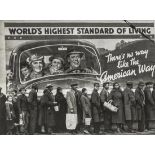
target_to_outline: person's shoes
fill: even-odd
[[[105,135],[107,133],[108,134],[112,134],[114,132],[111,130],[104,130]]]
[[[45,133],[45,129],[43,125],[41,128],[41,133]]]
[[[91,133],[87,130],[82,131],[86,134],[90,134]]]
[[[116,132],[118,133],[122,133],[121,132],[120,128],[117,128]]]

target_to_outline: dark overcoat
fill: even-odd
[[[135,118],[136,115],[136,111],[135,100],[135,95],[133,91],[129,88],[125,88],[124,93],[123,91],[124,95],[124,108],[125,116],[125,120],[136,120],[136,116]]]
[[[94,89],[91,95],[91,102],[92,112],[92,116],[94,123],[100,122],[101,120],[101,107],[100,96],[97,90]]]
[[[6,134],[6,105],[5,104],[6,100],[6,96],[5,95],[1,93],[0,96],[0,135],[2,135]]]
[[[146,118],[144,119],[149,120],[155,120],[155,103],[153,99],[153,95],[150,89],[146,87],[144,90],[145,96],[145,114]]]
[[[54,105],[53,107],[54,98],[53,94],[47,89],[43,91],[45,92],[44,93],[40,100],[40,105],[39,120],[39,125],[42,126],[44,125],[49,128],[55,126],[55,122],[54,111]]]
[[[141,120],[146,116],[141,116],[145,114],[144,112],[145,98],[144,92],[138,87],[135,91],[135,95],[136,105],[136,109],[137,115],[136,113],[137,117],[136,115],[137,119],[137,120]]]
[[[88,117],[91,118],[91,106],[90,101],[87,95],[82,94],[81,96],[81,100],[83,115],[83,123],[85,119],[86,118]]]
[[[110,92],[109,99],[110,100],[114,101],[111,103],[118,108],[118,111],[117,112],[113,112],[112,115],[112,123],[117,124],[117,123],[122,124],[124,123],[124,114],[123,99],[123,92],[119,89],[114,89]]]
[[[38,105],[37,92],[36,91],[32,89],[29,93],[28,99],[29,103],[30,115],[30,120],[29,125],[30,133],[33,134],[35,132],[37,123],[37,114],[38,110],[37,112]]]
[[[59,107],[59,111],[58,112],[54,112],[56,113],[56,117],[55,117],[57,129],[63,131],[66,129],[66,119],[67,107],[67,103],[66,99],[62,93],[57,93],[55,96],[55,100],[57,103]]]

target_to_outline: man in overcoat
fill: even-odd
[[[128,132],[133,132],[132,128],[133,122],[135,115],[134,117],[135,113],[134,114],[135,110],[135,97],[134,93],[132,89],[133,87],[133,83],[129,81],[126,83],[126,88],[124,90],[124,103],[125,119],[126,123],[128,127]]]
[[[138,130],[139,132],[143,132],[145,129],[145,110],[144,112],[145,101],[144,86],[145,85],[144,82],[140,81],[137,88],[136,89],[135,94],[136,104],[137,112],[138,126]]]
[[[24,132],[24,134],[28,134],[29,117],[29,105],[27,96],[25,95],[26,93],[26,88],[25,90],[24,86],[21,86],[19,89],[20,94],[17,98],[17,101],[18,109],[20,116],[20,120],[22,120],[23,124],[21,124],[21,132]]]
[[[104,84],[103,82],[103,88],[100,94],[101,102],[101,104],[104,116],[104,131],[107,132],[111,132],[111,128],[112,122],[111,124],[111,119],[112,115],[111,117],[111,111],[103,106],[104,102],[108,102],[109,92],[108,93],[109,87],[109,82],[105,82]]]
[[[91,95],[91,102],[92,110],[92,114],[94,125],[94,132],[95,134],[99,134],[100,130],[100,121],[101,107],[100,96],[98,92],[99,90],[99,83],[94,83],[94,89]]]
[[[0,86],[0,135],[5,135],[6,133],[6,103],[5,105],[6,100],[6,96],[1,92],[2,88]]]
[[[153,83],[151,82],[146,82],[145,86],[146,84],[146,86],[144,90],[145,96],[145,127],[148,131],[150,129],[149,126],[149,122],[150,120],[154,120],[154,116],[155,116],[154,114],[155,110],[154,112],[155,105],[152,94],[151,89],[153,87]]]
[[[55,126],[55,118],[54,103],[54,96],[52,92],[53,88],[54,87],[50,84],[47,84],[47,85],[43,93],[44,93],[40,100],[40,106],[39,121],[39,126],[41,126],[41,129],[43,133],[44,131],[49,134],[52,134],[54,130]]]
[[[80,100],[81,96],[81,92],[77,90],[78,86],[78,84],[74,83],[76,84],[71,84],[71,90],[67,92],[66,98],[67,100],[68,109],[68,113],[70,113],[77,114],[78,120],[77,128],[76,128],[75,132],[79,132],[81,130],[82,118],[83,118],[82,115],[82,108]]]
[[[38,86],[35,84],[33,84],[32,87],[32,89],[29,93],[28,99],[29,103],[30,115],[30,124],[29,128],[30,130],[30,134],[34,134],[36,129],[37,119],[37,115],[38,101],[37,96]]]

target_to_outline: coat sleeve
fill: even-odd
[[[33,102],[33,95],[34,97],[33,92],[30,92],[28,98],[28,102],[31,103]]]
[[[20,97],[17,97],[17,103],[19,114],[21,114],[21,106],[20,103],[21,105]]]
[[[91,98],[92,105],[97,106],[95,107],[100,107],[100,102],[97,95],[94,93],[92,93]]]
[[[152,96],[154,103],[155,101],[155,91],[153,89]]]
[[[140,94],[136,89],[135,94],[135,99],[137,104],[142,105],[144,104],[142,98],[141,99]]]
[[[82,107],[84,110],[85,111],[87,112],[86,99],[85,101],[84,97],[81,96],[80,101],[81,101]]]
[[[46,103],[50,106],[52,106],[54,101],[54,96],[52,97],[51,93],[48,93],[47,95],[48,99],[48,103]]]
[[[127,105],[129,101],[129,95],[126,91],[126,89],[123,94],[124,96],[124,105]]]
[[[145,95],[146,95],[148,100],[151,105],[154,105],[154,103],[152,95],[149,91],[145,91]],[[147,104],[147,103],[146,102],[146,104]]]
[[[130,101],[133,103],[135,103],[135,97],[134,93],[130,92],[129,95]]]
[[[68,109],[73,109],[73,106],[71,100],[70,93],[68,91],[66,97],[68,107],[70,108]]]
[[[107,100],[110,101],[108,100],[113,100],[113,91],[111,91],[109,95]]]
[[[101,103],[104,103],[106,100],[106,92],[105,91],[101,91],[100,95],[101,101]]]

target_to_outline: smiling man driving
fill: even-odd
[[[70,51],[67,55],[67,60],[69,64],[69,68],[67,68],[65,72],[68,73],[94,73],[94,70],[92,70],[88,68],[81,65],[82,58],[84,57],[84,53],[73,49],[73,50]]]

